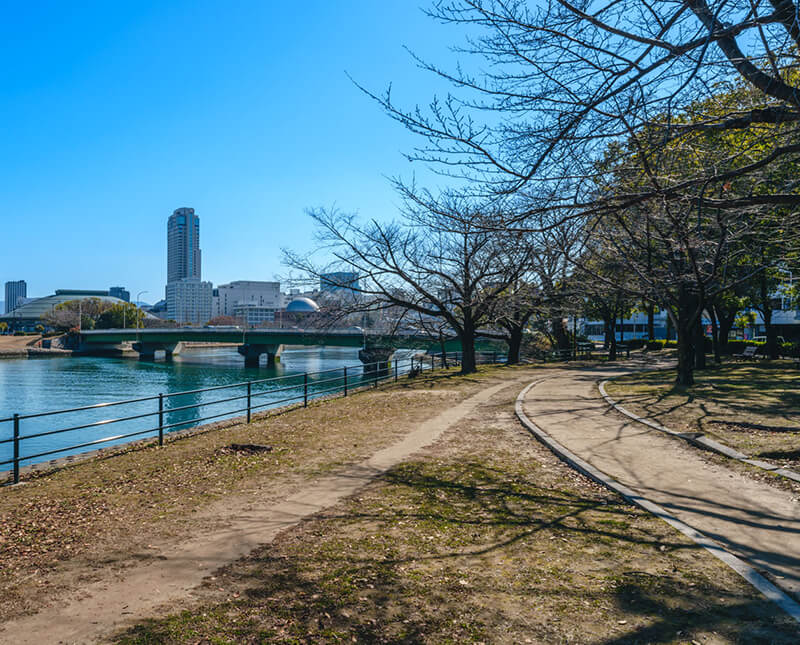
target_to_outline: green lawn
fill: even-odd
[[[730,363],[696,372],[696,383],[691,389],[674,385],[674,370],[630,374],[607,384],[607,392],[628,410],[658,421],[673,430],[684,432],[702,432],[751,456],[769,460],[790,466],[800,467],[800,372],[787,361],[759,361],[743,363]]]

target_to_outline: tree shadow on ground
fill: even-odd
[[[595,643],[685,643],[692,635],[716,632],[732,642],[795,643],[795,632],[776,607],[719,577],[719,564],[696,564],[705,552],[653,518],[579,478],[572,483],[545,470],[505,468],[475,461],[436,460],[401,464],[361,494],[334,511],[317,516],[281,538],[218,572],[200,592],[200,607],[136,625],[116,639],[124,643],[181,643],[185,642],[286,643],[350,642],[371,643],[508,642],[560,642],[566,639]]]

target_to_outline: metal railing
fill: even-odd
[[[282,405],[301,402],[305,408],[312,399],[337,393],[347,396],[349,391],[367,386],[377,387],[380,382],[397,381],[400,375],[415,374],[441,367],[454,367],[461,364],[462,356],[458,351],[444,354],[421,355],[390,361],[355,365],[314,372],[308,372],[197,389],[83,406],[67,409],[18,415],[0,419],[0,435],[11,424],[11,436],[0,440],[0,447],[12,443],[12,458],[0,461],[0,471],[10,464],[13,483],[20,482],[20,467],[57,454],[81,452],[108,444],[121,444],[146,435],[158,438],[158,444],[163,446],[165,433],[197,426],[211,420],[244,415],[247,423],[251,423],[253,412]],[[77,443],[41,449],[42,438],[67,433],[85,433],[116,424],[124,424],[142,419],[153,420],[154,424],[128,432],[82,440]],[[81,413],[84,422],[57,428],[22,434],[23,422],[67,416]],[[143,408],[151,408],[143,412],[85,422],[85,415],[111,408]],[[214,392],[233,391],[233,396],[182,405],[179,398]],[[222,411],[204,411],[202,416],[173,420],[177,414],[230,404],[234,405]],[[476,354],[476,363],[496,362],[504,357],[498,353],[486,354]],[[41,447],[23,455],[22,449],[33,441]]]

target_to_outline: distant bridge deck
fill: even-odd
[[[81,333],[81,349],[88,353],[118,353],[120,343],[131,342],[133,349],[139,353],[140,360],[153,360],[156,352],[162,350],[169,359],[182,343],[189,342],[237,344],[239,353],[245,357],[245,365],[257,366],[261,355],[266,354],[271,365],[284,346],[325,346],[348,347],[363,349],[358,356],[366,362],[387,360],[393,351],[399,349],[440,350],[442,346],[439,340],[426,335],[402,333],[391,335],[357,329],[265,329],[217,328],[187,328],[161,329],[113,329],[85,331]],[[490,340],[482,340],[475,343],[478,351],[502,351],[503,342]],[[461,342],[456,338],[445,339],[444,351],[461,351]]]
[[[228,343],[278,345],[321,345],[351,347],[364,347],[365,333],[360,330],[254,329],[256,330],[196,328],[141,329],[113,329],[85,331],[80,334],[82,342],[88,344],[116,344],[124,342],[138,342],[164,344],[175,344],[183,342]]]

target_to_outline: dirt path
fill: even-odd
[[[723,545],[732,552],[748,561],[785,589],[800,595],[800,503],[792,495],[706,460],[697,450],[610,410],[599,394],[596,384],[598,379],[622,373],[612,368],[558,371],[530,390],[525,403],[525,410],[532,420],[557,441],[602,471],[672,512],[680,519]]]
[[[510,383],[507,379],[487,388],[416,427],[402,440],[359,464],[318,481],[278,504],[259,504],[257,500],[228,500],[208,513],[210,519],[226,518],[221,527],[219,521],[209,522],[214,528],[194,539],[177,544],[144,546],[157,556],[148,562],[120,572],[117,581],[88,584],[79,596],[61,605],[45,609],[34,615],[3,624],[0,638],[5,642],[41,644],[53,642],[66,643],[86,643],[101,640],[121,627],[150,615],[159,605],[187,596],[201,581],[219,568],[250,552],[259,545],[268,543],[280,532],[352,494],[380,474],[436,440],[445,431]]]

